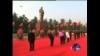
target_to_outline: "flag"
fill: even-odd
[[[23,22],[21,23],[20,24],[19,26],[23,26]]]
[[[70,26],[73,26],[75,24],[72,22],[71,21]]]
[[[64,25],[65,24],[60,24],[60,27],[63,27]]]
[[[64,26],[68,26],[68,23],[65,23]]]
[[[77,26],[80,26],[81,22],[79,21],[77,24]]]

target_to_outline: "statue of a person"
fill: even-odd
[[[43,21],[44,11],[42,6],[39,10],[40,16],[40,20]]]

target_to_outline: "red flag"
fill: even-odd
[[[65,24],[60,24],[60,27],[63,27],[64,25]]]
[[[23,26],[23,22],[21,23],[20,24],[19,26]]]
[[[73,21],[70,25],[71,26],[75,25],[74,24]]]
[[[68,26],[68,23],[65,23],[65,26]]]
[[[77,24],[77,26],[80,26],[81,22],[79,21]]]
[[[66,26],[65,22],[63,26]]]
[[[58,27],[60,27],[60,24],[58,24]]]
[[[60,24],[60,27],[62,27],[62,24]]]

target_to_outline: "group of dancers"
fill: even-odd
[[[72,39],[72,35],[74,34],[74,38],[75,40],[79,39],[82,34],[85,38],[85,33],[87,32],[81,31],[77,31],[79,30],[74,31],[68,30],[60,30],[59,29],[58,34],[60,38],[60,43],[61,45],[67,43],[65,42],[69,43]],[[33,29],[29,31],[28,34],[28,40],[30,48],[30,51],[34,51],[34,46],[36,35],[36,31],[37,30]],[[48,36],[50,40],[50,46],[53,46],[54,44],[54,37],[55,37],[54,33],[55,33],[53,29],[49,29],[48,32]],[[23,38],[23,27],[19,27],[18,32],[17,33],[20,40],[24,39]]]

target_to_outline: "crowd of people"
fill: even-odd
[[[67,43],[68,43],[72,40],[72,36],[74,33],[74,39],[76,40],[80,38],[80,34],[81,35],[85,37],[85,33],[87,32],[77,30],[71,31],[73,30],[62,30],[64,29],[60,30],[59,29],[58,34],[60,39],[60,43],[61,45]],[[28,35],[28,40],[30,48],[30,51],[34,51],[34,46],[36,35],[36,29],[31,29],[33,30],[29,30]],[[54,37],[55,37],[54,33],[55,33],[53,29],[49,29],[47,33],[48,33],[48,36],[50,40],[50,46],[53,46],[54,44]],[[23,27],[20,26],[18,29],[17,34],[19,39],[22,40],[23,40]]]

